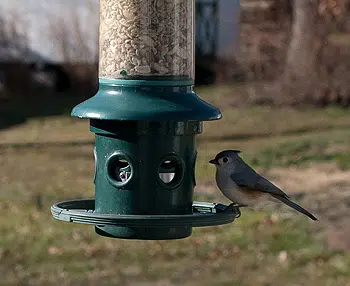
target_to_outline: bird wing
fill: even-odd
[[[288,195],[268,180],[263,177],[255,172],[254,170],[247,165],[245,165],[247,166],[243,169],[237,172],[232,173],[230,176],[233,181],[239,186],[250,189],[252,191],[260,191],[280,196],[284,197],[289,198]]]

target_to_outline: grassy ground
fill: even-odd
[[[56,116],[31,117],[23,123],[0,131],[0,164],[1,168],[0,185],[0,206],[3,214],[0,218],[0,263],[1,285],[215,285],[294,286],[298,285],[319,286],[350,286],[350,253],[328,249],[323,230],[327,228],[326,214],[307,200],[303,202],[322,219],[318,226],[301,216],[285,216],[278,212],[261,212],[244,210],[242,217],[230,225],[196,229],[190,238],[174,241],[133,241],[106,239],[95,234],[92,227],[54,221],[49,211],[50,204],[61,200],[92,197],[94,193],[92,180],[93,176],[92,136],[88,130],[88,121],[70,118],[66,115]],[[350,116],[348,111],[334,108],[323,110],[308,108],[298,110],[263,107],[230,108],[224,100],[233,94],[230,88],[219,89],[199,89],[200,95],[222,108],[224,118],[218,122],[205,123],[204,134],[198,137],[199,154],[196,172],[199,183],[196,193],[196,199],[226,202],[222,195],[207,182],[212,182],[215,170],[206,162],[221,149],[239,149],[243,151],[242,156],[262,172],[268,174],[289,193],[302,191],[300,184],[308,183],[308,189],[303,191],[317,192],[321,188],[324,194],[349,192],[350,146]]]

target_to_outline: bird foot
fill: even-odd
[[[225,212],[233,211],[233,209],[235,205],[232,203],[226,207],[224,211]]]
[[[230,203],[232,204],[228,205],[224,211],[225,212],[235,212],[237,213],[236,218],[239,218],[241,216],[241,212],[239,208],[240,207],[246,206],[244,205],[238,205],[234,203]]]
[[[233,204],[228,205],[225,210],[224,212],[235,212],[237,213],[236,218],[240,217],[241,215],[241,211],[240,211],[238,206],[236,204],[232,203]]]

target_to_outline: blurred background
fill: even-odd
[[[204,133],[198,137],[197,185],[194,199],[227,203],[214,184],[214,168],[207,163],[217,152],[226,149],[241,149],[243,158],[317,216],[320,221],[315,223],[287,208],[269,208],[262,211],[242,210],[242,217],[230,225],[195,229],[191,238],[175,241],[130,241],[104,238],[95,234],[92,227],[53,221],[49,209],[55,201],[94,197],[93,172],[93,138],[86,120],[71,118],[69,113],[76,104],[94,95],[97,89],[98,37],[98,0],[20,0],[12,1],[0,0],[0,210],[0,263],[1,285],[168,285],[341,286],[350,286],[350,109],[350,0],[196,0],[196,92],[207,101],[220,108],[224,116],[221,121],[204,123]]]

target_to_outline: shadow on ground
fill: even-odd
[[[34,93],[24,96],[13,96],[14,99],[7,100],[0,103],[0,130],[8,128],[15,125],[24,123],[31,118],[53,116],[68,114],[70,113],[73,107],[87,98],[93,96],[94,92],[90,91],[81,96],[73,93],[58,93],[40,92]]]
[[[14,143],[8,143],[0,144],[0,149],[16,149],[33,148],[38,149],[42,148],[59,147],[61,148],[66,147],[76,147],[93,145],[95,141],[91,140],[82,140],[84,141],[79,141],[59,142],[34,142]]]
[[[238,140],[246,140],[260,138],[265,138],[274,137],[278,135],[299,135],[306,134],[312,132],[320,132],[329,130],[334,129],[334,127],[328,126],[318,126],[316,127],[311,127],[299,128],[292,130],[286,130],[278,132],[274,131],[268,132],[261,132],[261,133],[253,131],[252,133],[239,133],[230,135],[218,136],[212,136],[198,137],[199,141],[204,140],[208,142],[215,142],[220,141],[224,142],[226,141],[228,142]],[[348,126],[338,126],[336,130],[349,130]]]

